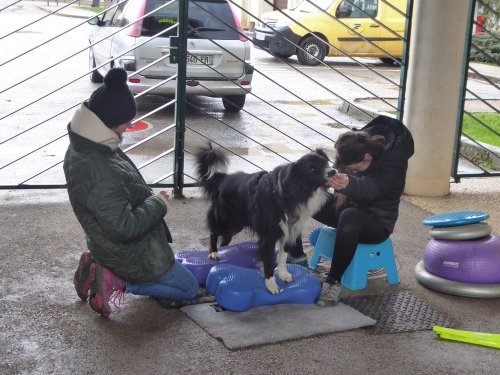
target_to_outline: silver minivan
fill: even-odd
[[[177,75],[177,65],[174,57],[175,41],[177,30],[179,0],[114,0],[105,13],[88,21],[94,26],[88,39],[91,44],[89,59],[90,66],[93,70],[90,75],[93,82],[100,83],[108,70],[115,66],[120,66],[129,72],[128,85],[133,92],[139,93],[158,84],[150,93],[165,95],[175,95],[176,80],[167,78]],[[188,44],[186,94],[220,97],[226,110],[232,112],[236,112],[243,108],[246,96],[251,90],[251,83],[254,69],[250,62],[250,43],[245,37],[239,20],[226,0],[190,0],[188,14]],[[133,75],[129,74],[136,71],[140,71]]]

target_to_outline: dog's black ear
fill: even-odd
[[[318,154],[328,160],[329,160],[328,156],[327,155],[322,148],[318,148],[314,151]]]

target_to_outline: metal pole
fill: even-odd
[[[406,85],[408,72],[409,52],[409,44],[411,37],[411,22],[413,10],[413,0],[407,0],[405,30],[405,39],[403,43],[402,60],[403,64],[402,69],[400,73],[400,82],[398,100],[397,118],[402,121],[404,113],[404,105],[406,97]]]
[[[455,137],[455,143],[451,174],[455,182],[460,182],[460,176],[458,176],[458,168],[460,155],[461,141],[461,137],[464,113],[469,64],[471,46],[474,22],[474,17],[476,5],[476,0],[470,0],[469,5],[467,29],[466,30],[467,35],[465,43],[465,48],[463,60],[463,67],[461,79],[460,98],[460,102],[458,107],[457,122]]]
[[[189,0],[179,0],[178,31],[178,47],[176,52],[177,56],[177,87],[176,94],[175,117],[176,128],[175,139],[174,177],[174,197],[183,197],[184,175],[184,152],[185,130],[186,93],[186,67],[187,45],[188,16]]]

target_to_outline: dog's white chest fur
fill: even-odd
[[[320,186],[313,194],[306,203],[300,206],[295,214],[299,216],[299,220],[292,224],[287,216],[287,220],[282,220],[279,224],[283,232],[283,236],[278,246],[283,249],[286,243],[293,244],[298,237],[301,237],[304,224],[310,217],[320,210],[322,206],[326,203],[328,196],[324,189]]]
[[[283,234],[282,238],[278,240],[276,244],[279,250],[277,270],[279,278],[285,282],[292,282],[292,277],[287,269],[286,262],[287,254],[284,250],[286,242],[292,245],[295,243],[296,239],[301,237],[303,226],[306,220],[317,212],[327,201],[327,194],[323,188],[318,188],[304,205],[299,206],[297,212],[293,213],[293,219],[287,217],[286,220],[282,220],[279,224]],[[269,278],[266,278],[265,283],[268,290],[273,294],[279,293],[279,288],[273,276]],[[298,219],[296,222],[295,220],[298,214]]]

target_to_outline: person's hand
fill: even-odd
[[[165,191],[161,191],[157,193],[156,196],[162,199],[165,204],[166,205],[168,206],[170,198],[169,194]]]
[[[340,190],[344,189],[348,186],[349,182],[349,178],[347,174],[339,173],[338,173],[334,176],[327,180],[327,184],[336,190]]]

